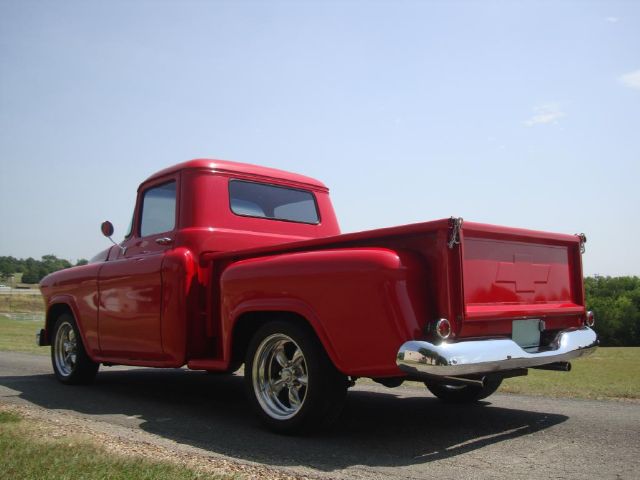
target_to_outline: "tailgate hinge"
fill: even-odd
[[[460,231],[462,227],[463,221],[461,217],[456,218],[452,216],[449,220],[449,224],[450,234],[448,242],[448,248],[451,249],[456,245],[460,244]]]
[[[587,241],[587,238],[585,234],[583,233],[578,233],[580,234],[575,234],[579,239],[580,245],[579,243],[580,253],[583,254],[584,254],[586,250],[585,245]]]

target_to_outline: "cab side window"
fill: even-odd
[[[176,182],[172,181],[149,189],[143,194],[142,213],[140,227],[140,233],[142,237],[170,231],[174,229],[175,225],[176,209]]]

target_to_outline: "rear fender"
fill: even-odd
[[[240,319],[245,318],[247,314],[258,313],[269,313],[271,318],[276,319],[279,315],[292,314],[308,324],[313,330],[325,349],[327,353],[335,365],[340,364],[339,354],[335,350],[321,321],[312,307],[299,299],[291,298],[283,298],[267,298],[251,300],[241,303],[233,312],[233,319],[229,323],[229,329],[224,336],[225,340],[225,358],[229,358],[234,355],[233,348],[233,338]],[[257,324],[255,330],[260,326]]]
[[[233,326],[241,316],[249,312],[270,311],[292,312],[306,319],[315,332],[335,366],[346,375],[371,376],[389,376],[401,374],[395,363],[396,350],[406,340],[420,336],[424,318],[424,270],[419,259],[413,254],[382,248],[350,248],[294,253],[243,260],[230,265],[221,275],[222,323],[225,360],[230,362]]]

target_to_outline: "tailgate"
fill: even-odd
[[[461,240],[463,285],[463,307],[465,323],[476,321],[505,320],[509,318],[548,318],[565,319],[571,324],[576,323],[584,313],[584,300],[581,258],[581,238],[575,235],[564,235],[470,223],[465,223]],[[465,328],[467,335],[473,332]]]

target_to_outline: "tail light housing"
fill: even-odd
[[[590,327],[593,327],[595,324],[595,319],[594,312],[592,311],[587,311],[585,317],[585,324]]]
[[[452,329],[449,320],[445,318],[441,318],[436,322],[435,327],[435,333],[440,339],[445,340],[451,335]]]

